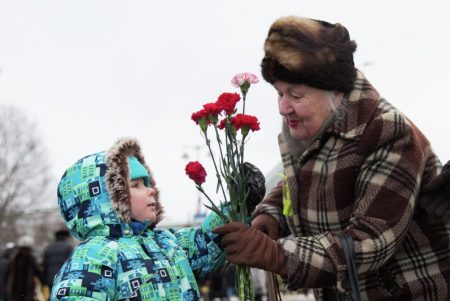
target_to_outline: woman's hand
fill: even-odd
[[[286,261],[286,257],[282,248],[278,243],[265,234],[249,226],[239,222],[232,222],[223,226],[213,229],[214,234],[223,235],[221,244],[227,254],[226,259],[231,262],[240,265],[257,268],[279,274],[287,274]]]
[[[444,166],[441,173],[430,182],[422,188],[422,194],[418,202],[419,207],[430,215],[447,220],[450,218],[450,160]]]
[[[252,227],[266,234],[271,238],[276,241],[279,237],[279,225],[277,220],[273,217],[271,215],[262,213],[262,214],[257,215],[252,221]]]

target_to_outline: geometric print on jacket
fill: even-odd
[[[116,204],[127,199],[128,188],[124,183],[128,182],[128,169],[127,156],[135,156],[147,169],[150,176],[150,185],[156,189],[153,175],[144,160],[138,143],[131,139],[123,139],[107,152],[100,152],[80,159],[67,169],[62,178],[58,190],[58,202],[63,217],[72,234],[81,241],[55,278],[51,299],[58,300],[199,300],[200,296],[197,280],[223,265],[225,258],[224,251],[220,248],[217,236],[210,231],[214,228],[223,225],[222,219],[214,213],[209,214],[199,228],[170,229],[166,230],[156,229],[153,223],[139,232],[131,226],[131,220],[122,215],[129,213],[129,204]],[[162,211],[158,193],[156,198],[159,215]]]

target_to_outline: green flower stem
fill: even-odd
[[[214,125],[215,132],[216,134],[216,138],[218,142],[220,154],[222,165],[224,168],[225,176],[227,176],[231,173],[229,173],[229,168],[227,164],[224,164],[225,160],[224,159],[223,153],[221,145],[221,141],[219,133],[216,125]]]
[[[242,88],[241,90],[243,97],[243,109],[242,114],[245,114],[245,109],[246,97],[246,93]]]
[[[240,197],[242,201],[242,208],[241,222],[246,223],[247,210],[246,201],[246,196],[245,185],[240,186],[243,188],[240,192]],[[244,183],[245,176],[244,171],[244,148],[245,136],[243,136],[242,142],[240,146],[241,161],[240,166],[240,174],[241,182]]]
[[[221,179],[213,153],[211,148],[210,141],[205,132],[205,137],[206,143],[210,153],[215,169],[216,173],[216,175],[219,185],[221,188],[224,198],[225,203],[228,202],[224,189],[222,183]]]
[[[237,265],[236,270],[236,283],[238,292],[238,296],[240,301],[253,301],[255,296],[252,282],[252,278],[250,268],[248,267]]]
[[[196,186],[199,191],[206,197],[211,204],[211,206],[205,206],[214,212],[218,215],[223,219],[224,223],[228,223],[229,222],[229,218],[226,217],[223,213],[215,204],[206,193],[201,186],[197,184]]]
[[[236,150],[235,155],[237,163],[238,164],[234,164],[234,169],[236,177],[236,187],[241,188],[237,191],[238,195],[234,199],[240,200],[235,205],[236,209],[239,209],[239,216],[238,221],[246,223],[247,221],[246,217],[247,215],[247,211],[245,197],[246,194],[244,190],[245,188],[244,174],[243,165],[243,154],[244,146],[243,142],[240,147],[235,138],[232,142],[235,149]]]
[[[242,142],[240,148],[241,158],[241,162],[240,163],[242,167],[244,163],[244,146],[246,135],[244,136],[243,134]]]

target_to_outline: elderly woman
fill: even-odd
[[[277,90],[279,111],[283,119],[279,145],[286,178],[272,190],[254,212],[253,228],[236,222],[217,228],[214,233],[224,234],[222,242],[232,262],[271,271],[282,275],[289,289],[314,288],[317,300],[352,299],[345,255],[338,235],[345,233],[353,238],[356,266],[362,300],[450,300],[450,268],[449,225],[417,208],[419,192],[439,174],[441,166],[427,139],[414,124],[381,96],[359,70],[355,69],[353,59],[356,43],[350,39],[347,29],[343,25],[296,17],[278,19],[271,27],[264,45],[265,55],[261,63],[263,77]],[[269,237],[282,237],[276,242]]]

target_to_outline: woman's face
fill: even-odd
[[[131,180],[129,183],[131,198],[131,208],[132,218],[137,221],[143,222],[148,220],[155,223],[157,215],[156,206],[156,201],[154,198],[156,193],[155,189],[145,186],[143,178],[140,178],[135,180]]]
[[[274,86],[278,93],[278,105],[280,114],[283,116],[286,123],[293,138],[301,140],[309,140],[318,134],[324,122],[326,121],[333,111],[332,106],[336,107],[340,104],[342,97],[342,93],[327,91],[315,88],[302,84],[293,84],[280,81],[276,81]]]

